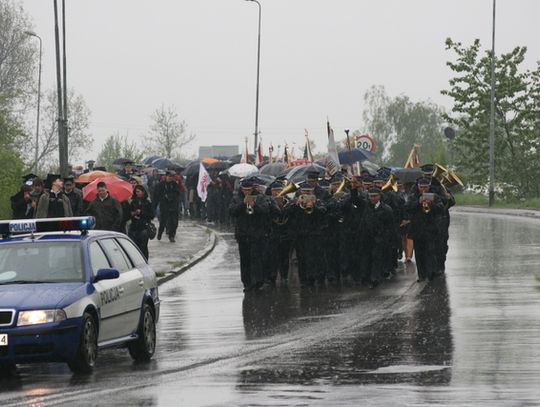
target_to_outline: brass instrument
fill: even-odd
[[[297,202],[300,207],[300,208],[304,210],[306,214],[310,215],[313,213],[316,200],[316,196],[311,194],[303,194],[298,197],[298,202]],[[312,206],[308,206],[308,202],[312,202]]]
[[[254,211],[254,204],[256,199],[256,195],[246,195],[244,199],[244,202],[246,206],[246,213],[249,215],[253,215]]]
[[[279,197],[283,197],[289,194],[289,193],[293,193],[297,191],[299,188],[300,187],[296,184],[292,182],[291,182],[276,196]]]
[[[432,204],[435,197],[433,193],[423,193],[420,199],[421,201],[421,208],[423,213],[425,214],[429,214],[432,208]]]
[[[464,187],[464,185],[462,181],[457,175],[454,171],[450,170],[444,175],[442,182],[441,180],[441,184],[445,186],[447,189],[458,185],[462,187]]]
[[[398,190],[397,180],[395,174],[392,173],[389,178],[385,185],[381,188],[381,191],[385,191],[389,189],[391,189],[395,192],[399,191]]]
[[[345,189],[350,187],[352,185],[352,181],[347,177],[343,177],[343,179],[338,188],[334,193],[333,195],[336,199],[340,199],[343,195],[345,191]]]

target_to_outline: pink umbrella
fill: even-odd
[[[93,181],[89,184],[83,188],[83,199],[86,201],[91,201],[95,199],[97,195],[97,184],[103,181],[106,185],[106,187],[112,197],[114,197],[117,201],[122,202],[128,199],[132,196],[133,192],[133,188],[132,184],[117,177],[113,175],[113,177],[100,178]]]

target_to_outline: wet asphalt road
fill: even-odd
[[[20,366],[16,377],[0,381],[0,405],[140,406],[321,405],[442,405],[526,406],[540,405],[540,292],[535,289],[535,274],[540,272],[540,221],[504,217],[455,214],[452,220],[450,248],[446,277],[427,284],[416,284],[414,266],[401,269],[395,278],[374,290],[338,288],[301,291],[294,285],[271,292],[244,296],[239,279],[238,256],[232,235],[223,233],[213,254],[183,275],[161,287],[162,311],[158,335],[159,343],[155,359],[149,365],[134,365],[125,350],[101,352],[94,375],[75,378],[64,365]]]

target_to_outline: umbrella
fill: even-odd
[[[114,197],[117,201],[122,202],[128,199],[132,196],[133,192],[133,187],[130,183],[119,178],[114,176],[108,177],[94,180],[94,181],[87,185],[83,189],[83,199],[88,202],[94,200],[97,194],[97,184],[103,181],[106,185],[107,189],[112,197]]]
[[[361,162],[370,159],[374,154],[364,149],[356,148],[349,149],[345,149],[339,152],[338,155],[341,165],[350,165],[356,162]]]
[[[265,165],[260,169],[260,173],[263,174],[267,174],[275,176],[277,176],[283,172],[287,167],[287,164],[282,162],[276,162],[274,163],[270,163]]]
[[[170,168],[176,164],[172,162],[172,161],[166,158],[161,158],[161,157],[152,161],[151,164],[153,167],[164,170]]]
[[[250,180],[257,184],[261,185],[265,185],[267,186],[271,184],[276,178],[275,176],[264,174],[256,173],[258,174],[251,175],[244,178],[244,180]]]
[[[112,165],[116,165],[123,166],[127,164],[133,164],[134,162],[134,160],[127,158],[117,158],[119,159],[115,159],[112,163]]]
[[[326,168],[320,165],[316,164],[305,164],[307,165],[302,165],[290,168],[286,174],[284,174],[286,179],[290,180],[292,182],[297,183],[301,182],[305,180],[308,172],[315,171],[319,173],[319,177],[323,177],[326,171]]]
[[[95,180],[98,179],[108,177],[115,176],[115,174],[109,172],[96,170],[98,171],[94,171],[82,174],[76,179],[75,178],[75,183],[90,183]]]
[[[186,166],[186,167],[183,173],[183,175],[187,177],[188,176],[199,175],[200,161],[196,160],[191,162]]]
[[[231,162],[227,161],[216,161],[218,162],[211,163],[206,166],[206,167],[209,171],[213,170],[214,171],[223,171],[229,168],[232,164]]]
[[[203,164],[212,164],[218,162],[219,160],[215,158],[205,158],[202,160]]]
[[[415,183],[417,179],[421,177],[422,176],[422,172],[420,168],[402,168],[394,171],[394,173],[397,177],[400,182],[404,184],[405,183]]]
[[[240,162],[242,158],[243,154],[238,154],[229,158],[229,161],[236,164]],[[254,163],[255,161],[255,155],[251,154],[248,155],[248,160],[250,163]]]
[[[241,164],[236,164],[229,168],[228,171],[230,175],[235,177],[242,178],[246,177],[250,175],[258,173],[259,171],[256,166],[252,165],[253,164],[239,163]]]
[[[161,156],[157,155],[153,155],[146,158],[142,161],[143,164],[150,165],[152,162],[153,161],[159,158],[163,158]]]

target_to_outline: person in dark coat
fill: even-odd
[[[178,184],[174,180],[175,171],[167,171],[165,179],[158,184],[157,185],[154,192],[155,201],[153,203],[155,210],[159,204],[159,225],[157,239],[160,240],[164,231],[166,231],[170,242],[175,242],[175,238],[178,225],[180,193]]]
[[[145,188],[141,185],[134,186],[134,192],[129,204],[129,214],[130,220],[128,236],[133,240],[147,259],[149,258],[148,243],[149,239],[147,225],[155,216],[153,207],[148,197],[148,194]]]
[[[326,206],[325,202],[315,196],[315,188],[309,182],[305,182],[300,185],[299,195],[285,206],[285,213],[289,218],[292,227],[295,232],[294,237],[294,245],[298,262],[298,273],[301,286],[313,286],[317,283],[322,284],[324,280],[326,268],[326,264],[324,248],[324,232],[322,226],[325,222]]]
[[[84,213],[83,206],[82,191],[75,187],[74,181],[73,177],[64,178],[64,193],[68,198],[70,200],[73,216],[80,216]]]
[[[244,291],[251,291],[263,288],[266,278],[265,272],[267,268],[265,263],[267,252],[267,243],[270,233],[270,219],[272,202],[266,195],[260,194],[251,180],[244,180],[241,184],[240,192],[233,199],[230,205],[230,215],[236,220],[235,229],[235,238],[239,246],[241,280],[244,287]]]
[[[343,276],[345,277],[347,266],[349,262],[349,253],[345,248],[345,243],[342,239],[344,216],[344,201],[347,197],[347,191],[337,192],[338,189],[343,181],[343,175],[337,172],[330,180],[330,194],[325,202],[327,209],[324,226],[325,232],[324,231],[326,266],[326,277],[331,285],[340,282]]]
[[[377,188],[370,188],[368,191],[368,197],[369,203],[366,209],[363,217],[361,230],[363,234],[363,241],[365,249],[363,256],[364,265],[363,269],[365,273],[364,278],[364,282],[368,282],[371,288],[375,287],[380,283],[388,264],[387,258],[392,255],[392,250],[393,246],[392,241],[395,233],[392,209],[381,200],[381,190]]]
[[[430,188],[430,180],[427,178],[420,178],[417,182],[417,189],[418,193],[408,200],[407,209],[411,221],[409,235],[414,240],[415,256],[419,282],[427,278],[431,280],[439,273],[438,264],[438,250],[440,227],[440,218],[444,210],[442,202],[440,198],[437,194],[428,192]]]
[[[58,175],[54,175],[50,174],[51,188],[48,192],[44,192],[40,197],[37,205],[35,214],[36,218],[48,218],[69,217],[73,216],[70,200],[64,193],[62,189],[63,187],[63,179]]]
[[[29,219],[34,217],[34,207],[32,199],[30,195],[32,188],[30,185],[23,184],[18,192],[10,198],[12,213],[12,219]]]
[[[119,202],[109,194],[105,182],[101,181],[97,183],[97,196],[88,206],[85,214],[93,216],[96,218],[96,224],[95,229],[122,232],[121,227],[123,212]]]

